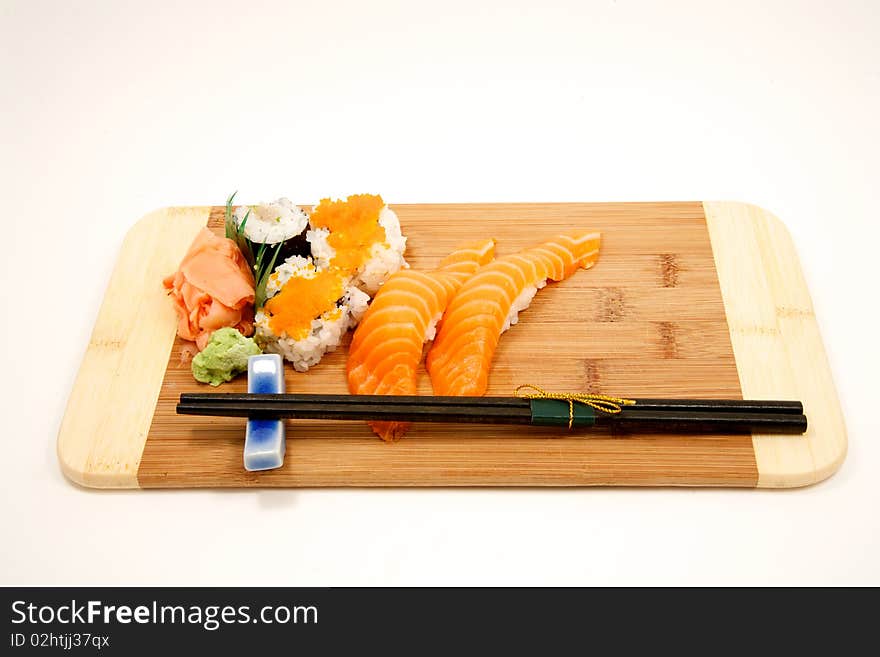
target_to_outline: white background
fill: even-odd
[[[0,2],[0,6],[0,187],[2,203],[2,456],[0,462],[0,584],[880,584],[877,283],[880,82],[880,2],[839,2],[610,2],[269,2]],[[54,450],[59,423],[123,236],[140,216],[160,206],[217,204],[233,189],[252,202],[284,195],[305,204],[325,196],[375,190],[393,202],[505,201],[740,200],[764,205],[787,222],[802,260],[847,419],[851,449],[842,470],[824,484],[787,492],[704,490],[336,490],[96,492],[74,487],[59,473]]]

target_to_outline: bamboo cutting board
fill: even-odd
[[[222,235],[222,207],[167,208],[150,214],[133,227],[125,241],[71,396],[58,438],[58,454],[64,474],[81,485],[103,488],[365,486],[488,486],[591,485],[785,487],[803,486],[830,476],[844,460],[847,442],[843,419],[810,300],[791,239],[780,221],[760,208],[741,203],[675,203],[394,205],[408,240],[407,259],[414,268],[431,268],[461,240],[493,236],[501,256],[568,229],[601,230],[604,239],[598,264],[540,292],[514,328],[503,336],[490,379],[489,395],[510,395],[517,384],[532,383],[551,390],[600,392],[622,396],[802,399],[811,426],[805,436],[638,436],[614,438],[598,433],[577,437],[534,427],[416,425],[400,443],[384,444],[361,423],[290,421],[285,465],[279,470],[251,474],[242,468],[243,419],[177,416],[173,409],[180,393],[210,389],[195,382],[182,358],[173,309],[161,285],[162,277],[174,271],[195,234],[206,224]],[[345,392],[345,344],[305,375],[287,368],[287,392]],[[220,390],[245,391],[247,382],[241,377]],[[420,393],[430,394],[430,383],[423,373]]]

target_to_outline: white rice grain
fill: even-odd
[[[258,243],[275,244],[291,237],[301,234],[308,224],[309,216],[287,198],[281,198],[276,201],[249,206],[238,206],[234,212],[235,225],[240,226],[245,217],[248,217],[245,226],[245,234],[251,241]]]
[[[380,212],[378,222],[385,232],[385,241],[371,246],[369,259],[354,272],[353,285],[370,295],[374,295],[389,276],[402,268],[408,268],[404,255],[407,239],[402,233],[398,217],[388,206],[384,206]],[[328,242],[329,232],[327,228],[312,228],[306,232],[306,238],[311,247],[311,252],[317,266],[323,269],[328,268],[336,254],[333,248]]]
[[[546,279],[534,285],[525,287],[513,302],[504,325],[502,329],[502,333],[506,331],[518,322],[518,313],[528,308],[537,291],[546,286]]]
[[[358,323],[368,307],[370,297],[348,282],[341,299],[320,316],[313,319],[307,336],[296,340],[283,332],[279,335],[275,334],[270,325],[270,315],[263,309],[257,311],[255,319],[256,331],[255,338],[265,352],[279,354],[291,363],[297,371],[304,372],[319,362],[325,353],[334,351],[347,331]],[[311,259],[293,256],[276,268],[267,285],[267,293],[270,298],[278,293],[291,278],[296,277],[309,279],[315,277],[317,269]]]

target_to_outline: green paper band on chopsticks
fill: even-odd
[[[515,389],[515,397],[529,399],[532,417],[532,424],[548,426],[566,426],[570,429],[576,426],[591,426],[596,423],[596,411],[614,415],[620,413],[623,405],[635,405],[635,400],[588,393],[563,393],[549,392],[532,384],[522,384]],[[564,414],[561,413],[560,408],[564,409]],[[524,390],[534,391],[529,393]]]
[[[567,400],[543,398],[530,398],[531,420],[532,425],[548,426],[583,427],[595,425],[596,413],[592,407],[579,403],[572,404]]]

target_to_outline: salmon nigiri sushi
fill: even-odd
[[[494,240],[484,240],[461,245],[444,259],[435,271],[401,270],[388,279],[375,296],[354,334],[349,350],[346,373],[351,394],[417,395],[417,371],[422,355],[424,342],[434,338],[436,327],[449,301],[461,285],[494,256]],[[371,428],[387,442],[401,438],[409,425],[399,422],[371,422]]]
[[[590,268],[597,262],[601,237],[599,233],[577,233],[557,236],[549,241],[524,251],[497,259],[482,268],[465,282],[450,302],[435,340],[427,356],[426,364],[435,394],[454,396],[477,396],[485,394],[493,356],[501,334],[517,322],[519,312],[527,308],[535,294],[549,282],[563,280],[580,268]]]

